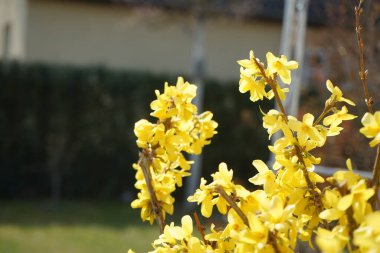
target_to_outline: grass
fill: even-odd
[[[151,243],[158,235],[158,230],[156,226],[149,226],[141,221],[138,210],[132,210],[128,204],[109,202],[99,202],[67,201],[54,205],[47,201],[31,202],[19,201],[15,202],[0,202],[0,253],[77,253],[104,253],[108,252],[117,253],[126,253],[130,247],[137,252],[147,252],[151,249]]]

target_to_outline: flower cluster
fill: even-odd
[[[174,199],[171,195],[175,190],[177,186],[182,187],[182,178],[189,175],[191,161],[187,161],[184,156],[183,152],[190,154],[200,154],[203,146],[209,144],[211,139],[216,132],[217,123],[212,120],[213,114],[207,111],[201,114],[197,114],[197,108],[192,102],[196,94],[196,86],[186,82],[180,76],[175,86],[171,86],[166,82],[163,94],[156,90],[157,99],[150,104],[153,111],[150,115],[158,119],[156,123],[152,123],[144,119],[136,122],[134,131],[137,138],[137,145],[141,150],[139,163],[134,164],[133,167],[136,171],[136,182],[135,187],[141,191],[138,194],[138,198],[132,202],[132,208],[141,208],[141,219],[153,222],[155,218],[154,205],[158,205],[165,219],[165,213],[173,214]],[[152,198],[155,198],[157,203],[152,203]]]
[[[237,64],[241,65],[239,87],[240,92],[244,93],[250,90],[250,98],[253,102],[264,99],[264,97],[270,99],[274,97],[275,93],[278,93],[281,99],[285,99],[285,92],[289,92],[287,88],[281,88],[276,80],[278,75],[285,84],[290,84],[291,80],[291,70],[298,69],[298,63],[294,61],[287,61],[286,57],[282,55],[280,58],[276,57],[269,51],[266,56],[267,60],[267,67],[265,70],[263,62],[262,64],[259,59],[255,58],[253,51],[250,51],[250,59],[239,60]],[[269,85],[269,92],[267,88]]]
[[[212,175],[213,179],[212,183],[206,185],[206,181],[202,179],[201,185],[194,195],[189,197],[187,201],[202,203],[201,212],[204,217],[210,217],[214,204],[221,214],[227,214],[228,225],[222,230],[217,231],[213,228],[211,229],[212,233],[205,236],[210,245],[214,245],[214,249],[223,249],[227,252],[276,252],[278,249],[282,252],[286,252],[295,247],[297,233],[299,228],[293,225],[297,223],[293,214],[295,210],[295,205],[286,203],[289,202],[284,195],[273,195],[274,185],[270,183],[276,177],[261,160],[256,160],[252,163],[261,173],[250,179],[250,182],[258,185],[265,184],[264,190],[257,190],[252,192],[240,185],[234,184],[232,180],[233,171],[227,169],[227,165],[224,163],[219,164],[219,171]],[[303,219],[304,224],[308,219]]]
[[[192,220],[190,216],[187,215],[181,218],[181,226],[174,226],[174,222],[164,228],[164,233],[160,235],[159,239],[155,240],[153,245],[156,249],[152,252],[158,253],[171,252],[190,252],[199,253],[206,252],[208,248],[209,250],[213,249],[209,246],[208,246],[203,242],[193,235],[193,224]]]
[[[324,192],[323,201],[325,210],[320,213],[319,217],[334,225],[333,229],[327,230],[328,229],[319,228],[317,234],[317,245],[325,252],[343,252],[350,240],[350,235],[354,234],[354,245],[357,246],[359,241],[356,236],[358,227],[358,225],[364,222],[368,213],[373,213],[371,206],[368,201],[374,194],[374,188],[367,188],[367,182],[358,175],[353,172],[350,160],[347,160],[348,171],[339,171],[334,173],[332,177],[327,179],[331,186],[331,187]]]
[[[326,101],[324,108],[318,117],[308,113],[302,116],[302,120],[287,114],[282,104],[288,89],[280,86],[278,78],[285,84],[291,84],[291,70],[297,69],[297,62],[287,60],[285,56],[276,57],[271,53],[266,53],[267,64],[262,63],[251,50],[249,59],[239,61],[241,77],[239,87],[242,93],[250,91],[252,101],[275,98],[279,108],[263,112],[263,126],[267,131],[270,139],[278,131],[281,135],[269,149],[274,155],[275,161],[270,169],[262,160],[254,160],[253,165],[257,171],[256,175],[249,179],[249,182],[263,188],[253,191],[233,182],[233,170],[228,168],[225,163],[220,163],[218,171],[211,175],[213,180],[209,183],[202,177],[198,190],[187,200],[201,205],[201,214],[207,218],[211,216],[215,207],[220,214],[226,216],[227,223],[220,227],[212,224],[208,235],[200,227],[201,239],[194,237],[191,217],[187,216],[182,217],[182,226],[167,225],[159,238],[153,244],[154,252],[233,252],[278,253],[295,251],[298,240],[314,244],[313,235],[315,235],[315,243],[322,252],[380,252],[380,211],[374,211],[369,201],[376,195],[376,188],[371,187],[366,179],[353,172],[351,162],[347,160],[348,170],[339,170],[329,178],[325,179],[314,171],[316,165],[321,162],[321,158],[314,156],[312,151],[325,145],[328,137],[337,135],[343,130],[342,123],[357,117],[348,112],[348,106],[356,106],[353,102],[343,96],[343,92],[328,79],[326,83],[327,89],[332,93]],[[171,121],[170,125],[178,131],[172,138],[176,145],[163,144],[168,137],[157,133],[153,124],[149,131],[144,133],[140,147],[144,149],[154,148],[159,155],[166,154],[159,162],[171,159],[166,149],[171,149],[172,157],[179,159],[181,151],[194,152],[186,140],[193,135],[182,132],[179,128],[188,130],[186,122],[181,128]],[[166,126],[165,120],[195,114],[191,106],[179,110],[169,102],[155,102],[151,106],[155,111],[152,115],[160,115],[159,122]],[[364,127],[360,130],[367,138],[374,138],[369,145],[374,146],[380,144],[380,111],[373,114],[366,114],[362,120]],[[170,196],[169,183],[176,184],[167,180],[158,193],[159,199]],[[188,89],[180,89],[184,93],[178,97],[187,97]],[[169,163],[157,168],[171,168]],[[140,183],[144,175],[138,173]],[[184,148],[176,151],[173,146]],[[162,111],[163,104],[169,105]],[[152,168],[152,173],[160,169]],[[177,177],[169,174],[173,180]],[[148,143],[146,139],[155,141]],[[181,161],[176,163],[181,167]],[[322,182],[325,186],[322,190]]]

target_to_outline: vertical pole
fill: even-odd
[[[296,10],[297,28],[295,34],[296,38],[294,48],[294,58],[299,64],[298,70],[294,71],[292,86],[288,95],[285,107],[288,113],[296,117],[298,113],[301,87],[303,68],[304,59],[305,43],[305,37],[307,22],[307,18],[308,4],[309,0],[298,0],[296,4]]]
[[[280,53],[287,56],[290,56],[291,50],[292,36],[293,30],[294,18],[295,6],[296,0],[285,0],[284,12],[282,24],[281,42],[280,47]]]
[[[193,59],[192,74],[194,81],[197,86],[197,95],[194,100],[194,103],[197,107],[199,112],[203,111],[204,89],[204,44],[205,22],[205,17],[202,12],[202,10],[198,9],[196,15],[196,19],[195,28],[193,34]],[[202,166],[202,154],[199,155],[190,155],[190,160],[194,161],[191,171],[191,175],[188,181],[185,185],[185,195],[184,208],[188,210],[195,204],[186,201],[187,197],[193,194],[198,187],[200,181]]]
[[[289,115],[297,116],[298,112],[299,101],[301,85],[302,69],[304,54],[304,45],[307,20],[307,13],[309,0],[285,0],[284,14],[283,19],[281,40],[280,49],[280,53],[288,57],[288,59],[294,59],[299,62],[299,68],[295,71],[292,72],[292,82],[290,91],[287,95],[285,103],[285,110]],[[281,133],[277,133],[272,136],[271,141],[272,146],[281,136]],[[272,165],[275,161],[275,157],[273,153],[270,153],[270,158],[267,164]]]

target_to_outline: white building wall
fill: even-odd
[[[46,62],[82,65],[99,64],[114,68],[142,70],[182,75],[191,73],[192,30],[195,22],[189,15],[165,14],[153,10],[143,11],[133,10],[127,7],[69,2],[38,0],[30,0],[29,7],[26,47],[26,59],[30,62]],[[205,58],[206,76],[224,80],[236,80],[239,76],[239,69],[235,61],[247,57],[250,49],[256,50],[258,56],[264,56],[267,50],[278,52],[281,30],[281,24],[264,22],[243,22],[218,18],[207,20],[205,39]]]
[[[8,60],[23,60],[25,52],[26,18],[27,3],[26,0],[0,0],[0,60],[4,60],[5,58]]]

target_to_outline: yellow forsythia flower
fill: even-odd
[[[352,101],[343,97],[343,94],[339,87],[333,85],[333,83],[329,80],[326,81],[326,86],[328,90],[332,93],[331,97],[325,102],[328,103],[333,104],[336,102],[344,102],[350,105],[355,106],[355,103]]]
[[[323,125],[327,126],[334,125],[332,126],[337,126],[343,122],[341,121],[347,120],[351,120],[357,117],[358,116],[353,115],[348,113],[348,110],[346,106],[342,106],[342,110],[338,110],[331,115],[327,116],[323,121]]]
[[[200,186],[192,196],[189,196],[187,200],[190,202],[197,202],[197,204],[201,204],[201,212],[204,217],[210,217],[212,214],[213,206],[216,204],[219,211],[224,215],[227,211],[227,203],[215,190],[216,187],[222,187],[227,194],[229,195],[235,191],[235,186],[232,182],[233,170],[228,170],[226,163],[219,163],[219,171],[211,175],[214,181],[210,184],[206,185],[207,181],[202,177]]]
[[[256,185],[263,185],[264,189],[265,192],[269,193],[273,193],[275,188],[275,175],[271,169],[270,171],[268,167],[263,161],[259,160],[254,160],[252,163],[255,168],[257,169],[258,173],[253,177],[249,179],[249,183],[250,182]]]
[[[206,252],[208,246],[207,246],[201,241],[197,238],[192,236],[193,230],[193,223],[191,218],[188,214],[181,219],[181,226],[174,226],[173,221],[170,225],[166,225],[164,229],[164,233],[160,235],[158,239],[154,241],[153,246],[156,249],[150,253],[171,252],[188,252],[201,253]]]
[[[264,99],[264,97],[271,99],[274,97],[274,89],[283,101],[285,98],[285,92],[289,92],[287,88],[281,88],[277,81],[275,80],[278,75],[285,84],[290,84],[291,80],[291,75],[290,71],[298,68],[298,63],[294,61],[290,61],[288,62],[286,57],[282,55],[280,59],[271,53],[267,53],[267,70],[262,62],[259,59],[255,58],[253,51],[250,51],[250,59],[239,60],[238,63],[241,67],[240,72],[239,91],[243,93],[250,91],[250,98],[253,102]],[[268,85],[271,86],[269,90],[266,89]]]
[[[155,215],[152,209],[151,197],[146,182],[143,171],[144,169],[150,173],[152,187],[157,200],[164,218],[167,213],[172,214],[174,209],[174,199],[172,195],[176,188],[182,186],[182,178],[190,175],[189,171],[191,162],[186,160],[183,153],[196,154],[201,153],[203,147],[211,142],[211,139],[216,132],[217,123],[212,120],[213,115],[210,111],[197,115],[197,107],[191,103],[196,94],[196,86],[184,81],[183,78],[179,77],[176,85],[170,85],[166,82],[163,94],[156,90],[157,99],[151,103],[152,115],[158,119],[156,123],[152,123],[144,119],[136,122],[134,132],[137,138],[137,146],[142,149],[141,153],[140,162],[132,166],[136,171],[136,180],[135,187],[140,190],[138,197],[130,204],[134,208],[141,208],[141,216],[142,220],[147,220],[153,223]],[[143,169],[141,166],[149,167]],[[141,163],[143,160],[148,162]]]
[[[360,130],[360,132],[368,138],[375,138],[369,143],[372,148],[380,143],[380,111],[378,111],[373,114],[369,113],[366,113],[363,117],[361,121],[364,126]]]
[[[348,230],[346,227],[342,226],[336,226],[332,231],[326,230],[328,229],[318,228],[317,233],[316,242],[319,247],[322,251],[324,253],[337,253],[344,252],[344,249],[349,239],[348,234]]]
[[[271,75],[275,73],[277,73],[281,79],[283,83],[288,84],[292,83],[291,82],[291,70],[294,70],[298,68],[298,63],[295,61],[288,61],[286,57],[286,56],[283,55],[279,58],[275,56],[270,52],[269,51],[266,55],[268,66],[268,71]]]
[[[301,146],[305,146],[306,145],[306,141],[309,140],[319,143],[324,144],[325,140],[324,136],[318,131],[316,127],[313,126],[314,117],[312,114],[308,113],[303,116],[303,118],[302,122],[298,121],[295,117],[289,116],[289,125],[290,129],[297,132],[297,137],[299,142]]]
[[[377,212],[371,213],[366,216],[364,221],[358,229],[354,231],[354,243],[360,250],[360,252],[380,252],[380,213],[378,210]]]

